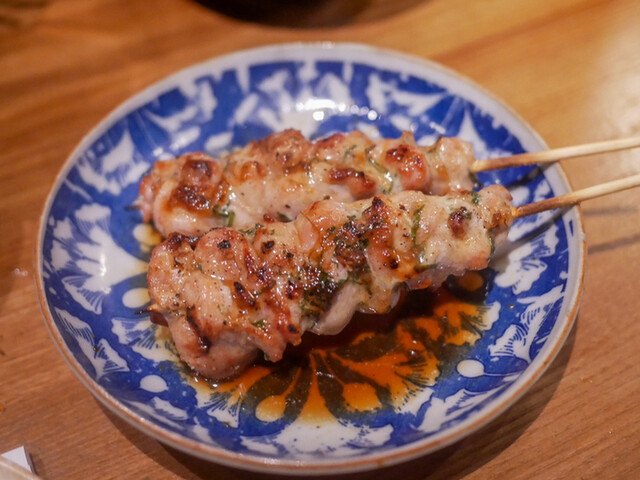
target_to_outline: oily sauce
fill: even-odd
[[[458,279],[448,281],[442,288],[409,292],[393,311],[383,315],[357,314],[340,334],[333,336],[319,336],[307,332],[300,345],[288,349],[280,362],[259,361],[232,380],[214,383],[195,376],[193,384],[203,393],[208,393],[214,402],[225,402],[228,408],[239,409],[240,421],[265,424],[299,421],[318,425],[327,421],[362,421],[386,411],[396,411],[413,398],[423,389],[434,385],[438,378],[451,372],[457,363],[488,327],[485,321],[485,300],[491,278],[491,270],[481,272],[470,272]]]

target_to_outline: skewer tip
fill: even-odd
[[[640,186],[640,174],[625,178],[620,179],[586,188],[555,197],[515,207],[514,212],[514,218],[519,218],[554,209],[576,205],[580,202]]]

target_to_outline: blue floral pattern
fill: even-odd
[[[511,113],[471,85],[434,66],[348,44],[342,47],[305,46],[273,47],[213,61],[185,71],[139,95],[102,123],[71,157],[51,197],[41,247],[43,285],[52,322],[77,365],[93,380],[98,396],[109,395],[130,415],[206,447],[212,460],[229,452],[246,455],[240,467],[268,458],[276,462],[347,466],[352,459],[380,459],[392,452],[420,445],[429,451],[432,441],[459,430],[507,400],[520,381],[540,370],[539,364],[561,344],[581,276],[579,219],[573,211],[562,216],[546,213],[517,221],[510,234],[510,249],[494,262],[494,278],[486,302],[495,314],[489,329],[466,352],[456,368],[433,385],[416,387],[402,405],[367,416],[350,415],[314,426],[292,416],[265,423],[246,410],[240,392],[195,385],[184,372],[166,329],[135,313],[145,302],[144,294],[136,303],[130,291],[143,292],[150,248],[140,236],[140,215],[129,208],[136,199],[138,181],[155,161],[198,149],[216,155],[281,129],[295,127],[313,139],[338,131],[360,129],[373,136],[396,137],[410,129],[421,144],[429,144],[440,136],[460,136],[472,142],[479,158],[519,153],[542,145]],[[524,203],[553,196],[565,187],[555,168],[544,171],[529,167],[482,174],[481,182],[506,184],[514,194],[514,203]]]

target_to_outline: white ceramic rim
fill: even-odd
[[[465,77],[436,63],[417,57],[390,50],[353,43],[315,42],[311,43],[298,42],[259,47],[223,55],[183,69],[153,84],[127,100],[105,117],[85,136],[67,159],[57,176],[48,196],[41,216],[36,251],[36,283],[41,308],[48,330],[65,361],[89,391],[104,405],[131,425],[162,442],[191,455],[232,467],[264,473],[299,474],[317,475],[331,473],[345,473],[386,467],[430,453],[458,441],[490,422],[518,400],[546,370],[562,347],[575,321],[584,285],[586,244],[580,207],[574,207],[564,213],[563,220],[568,233],[570,220],[574,224],[573,249],[569,248],[568,278],[576,277],[576,284],[567,286],[558,319],[540,352],[524,373],[494,401],[490,408],[486,408],[445,432],[392,450],[356,458],[312,460],[292,460],[265,458],[233,452],[197,442],[167,430],[147,420],[124,406],[91,378],[73,356],[56,327],[50,312],[44,291],[42,250],[47,221],[53,200],[67,174],[79,156],[115,121],[173,87],[184,77],[193,78],[199,75],[258,61],[262,63],[278,60],[308,60],[312,50],[314,60],[331,60],[373,62],[385,58],[401,64],[404,72],[423,78],[426,68],[429,80],[444,86],[453,93],[467,99],[492,116],[510,120],[509,129],[520,141],[525,151],[536,151],[548,148],[540,136],[512,109],[492,94]],[[547,179],[555,192],[569,192],[572,188],[559,164],[548,167]]]

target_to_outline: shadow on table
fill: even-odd
[[[459,479],[479,468],[498,455],[521,436],[543,410],[553,395],[564,374],[574,346],[577,328],[576,324],[562,349],[547,371],[520,400],[489,424],[457,443],[431,454],[394,466],[367,472],[349,474],[349,480],[367,480],[393,478],[401,478],[405,480],[427,479],[432,480],[448,479],[452,480]],[[151,439],[103,408],[106,414],[117,428],[142,452],[164,468],[183,478],[204,479],[252,479],[273,480],[283,478],[282,475],[259,474],[254,472],[248,472],[215,464],[189,455]],[[314,478],[323,479],[347,478],[346,476],[333,474],[329,476],[319,476]],[[307,477],[285,476],[293,479]]]
[[[607,238],[599,243],[595,243],[591,242],[588,248],[589,255],[594,255],[636,245],[640,242],[640,234],[629,234],[623,237],[616,236],[621,229],[612,229],[607,236],[612,238]],[[626,222],[631,215],[637,215],[639,208],[634,205],[626,206],[615,206],[599,208],[594,208],[589,206],[581,208],[584,218],[595,218],[608,217],[607,221],[615,224],[615,217],[617,217],[617,222]]]
[[[270,25],[297,28],[309,28],[332,27],[357,23],[364,23],[386,18],[410,8],[426,0],[353,0],[349,1],[339,0],[311,0],[307,1],[293,0],[194,0],[202,5],[219,13],[239,20]]]

